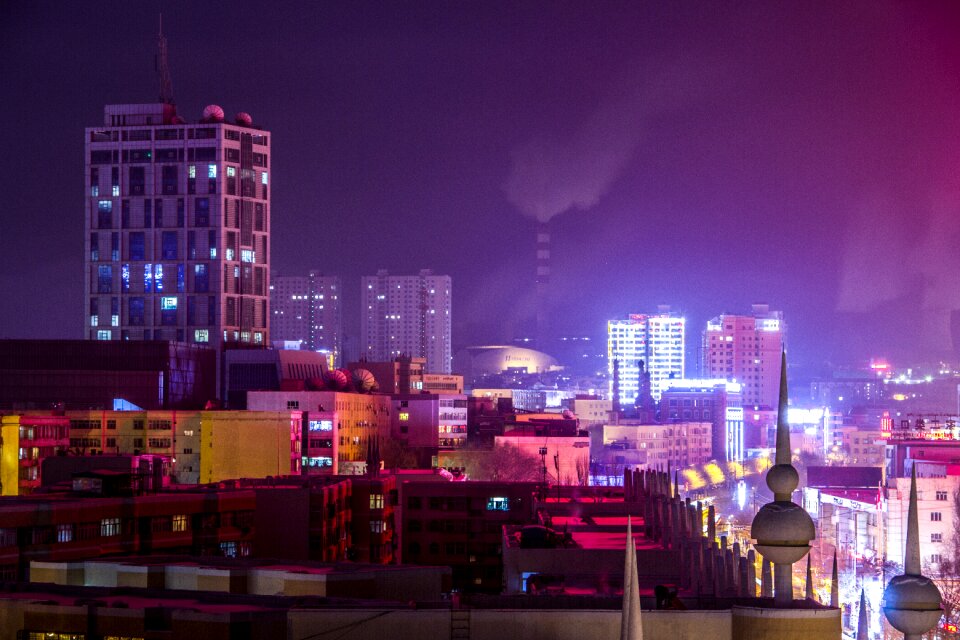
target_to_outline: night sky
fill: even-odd
[[[0,189],[4,200],[0,231],[0,337],[80,337],[83,318],[83,128],[101,123],[103,104],[157,101],[158,85],[154,68],[158,8],[162,8],[178,111],[194,122],[206,104],[221,104],[228,115],[244,110],[273,133],[273,270],[294,275],[312,267],[344,278],[345,332],[359,332],[359,277],[384,267],[397,274],[427,268],[454,277],[454,347],[505,340],[508,327],[532,308],[535,218],[551,219],[554,254],[550,299],[554,332],[602,336],[607,318],[669,304],[687,314],[692,350],[705,320],[720,312],[747,311],[753,301],[785,310],[793,361],[812,366],[883,355],[901,360],[951,353],[949,310],[960,307],[960,36],[960,12],[945,4],[869,2],[388,3],[384,2],[7,2],[0,3],[0,114],[4,135]]]

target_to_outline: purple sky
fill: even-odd
[[[529,309],[533,278],[534,216],[553,217],[553,330],[601,336],[606,318],[670,303],[689,317],[691,350],[705,319],[722,311],[742,311],[761,301],[786,311],[793,357],[808,365],[880,355],[910,358],[950,352],[949,311],[960,306],[958,143],[960,110],[960,12],[942,4],[868,2],[648,3],[315,3],[271,2],[166,2],[162,4],[177,104],[187,120],[196,120],[205,104],[220,103],[228,115],[243,110],[273,133],[273,269],[293,275],[312,267],[344,277],[346,333],[358,333],[359,277],[384,267],[398,274],[428,268],[454,276],[454,346],[504,340],[507,323]],[[134,2],[21,2],[0,3],[0,111],[6,150],[0,180],[5,205],[0,228],[0,337],[79,337],[82,318],[82,128],[100,123],[104,103],[154,101],[156,12]]]

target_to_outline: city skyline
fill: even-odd
[[[361,276],[384,267],[401,274],[427,266],[456,280],[454,347],[504,341],[507,326],[534,312],[536,218],[551,218],[551,276],[547,298],[553,332],[602,336],[605,319],[662,303],[672,304],[697,328],[717,314],[765,301],[790,317],[792,362],[810,365],[882,355],[903,360],[951,354],[952,259],[943,242],[953,228],[955,145],[940,143],[943,133],[955,130],[953,71],[958,46],[947,37],[959,16],[944,5],[917,9],[893,4],[722,7],[621,7],[600,13],[574,7],[457,10],[435,5],[373,14],[352,8],[293,5],[270,16],[169,2],[164,7],[174,92],[181,112],[193,122],[207,103],[247,111],[275,133],[281,180],[274,187],[274,269],[291,274],[314,268],[340,275],[349,293]],[[20,317],[0,320],[2,337],[80,337],[75,309],[82,307],[82,211],[76,182],[49,179],[49,175],[80,176],[82,147],[75,133],[97,119],[104,103],[151,103],[159,86],[153,70],[157,16],[120,2],[88,7],[6,4],[0,67],[17,97],[0,106],[5,121],[44,123],[10,131],[21,157],[0,180],[20,214],[6,222],[0,265],[0,293],[17,303]],[[237,80],[225,66],[252,39],[260,44],[251,76]],[[345,333],[357,333],[360,304],[344,301]],[[119,28],[108,48],[95,35],[104,14]],[[289,42],[305,51],[294,59],[284,53]],[[597,173],[576,171],[585,160]],[[63,237],[39,232],[61,227]],[[640,123],[623,136],[623,123]]]

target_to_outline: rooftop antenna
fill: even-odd
[[[162,30],[162,12],[159,20],[158,49],[155,65],[159,75],[160,83],[160,90],[159,99],[161,103],[175,105],[175,101],[173,95],[172,82],[169,70],[167,54],[167,42]]]

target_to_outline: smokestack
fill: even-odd
[[[619,365],[619,360],[615,358],[613,362],[612,381],[612,410],[618,417],[621,413],[620,394]]]
[[[546,322],[546,296],[550,278],[550,231],[548,222],[540,222],[538,225],[536,251],[536,338],[538,348],[544,349]]]

